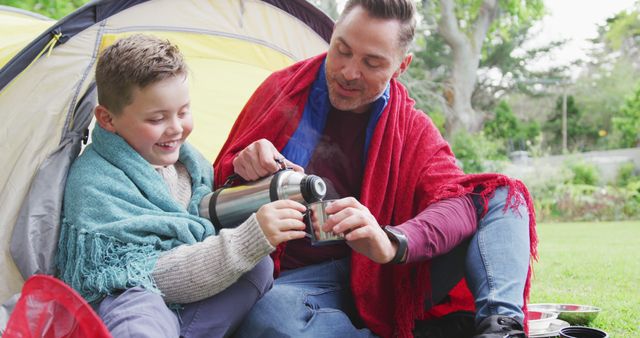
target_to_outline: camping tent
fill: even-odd
[[[10,59],[32,40],[56,21],[41,15],[17,8],[0,5],[0,38],[0,64],[0,68],[6,64]]]
[[[196,127],[189,140],[209,159],[213,160],[226,137],[236,116],[252,92],[266,76],[278,69],[326,50],[334,22],[305,0],[101,0],[86,5],[55,24],[35,39],[2,68],[0,75],[0,164],[0,272],[0,301],[19,291],[24,279],[33,273],[49,273],[54,272],[52,258],[57,241],[62,192],[68,166],[80,151],[82,142],[86,138],[96,100],[93,72],[99,51],[120,37],[139,32],[152,34],[169,39],[178,45],[185,55],[192,74],[190,78],[192,105]]]

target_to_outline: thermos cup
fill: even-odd
[[[337,242],[345,241],[344,234],[335,234],[332,232],[326,232],[321,229],[329,216],[324,209],[334,200],[326,200],[310,203],[307,207],[307,211],[303,218],[307,228],[308,237],[310,238],[312,246],[319,246],[338,243]]]
[[[209,218],[217,229],[235,227],[243,222],[263,205],[277,200],[288,199],[296,201],[306,205],[323,199],[327,190],[326,184],[320,177],[296,172],[290,169],[283,169],[268,177],[241,185],[231,187],[225,186],[204,197],[201,201],[199,207],[200,216]]]

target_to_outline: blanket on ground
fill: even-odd
[[[368,207],[381,225],[396,225],[414,217],[432,203],[439,200],[471,193],[479,186],[485,187],[479,194],[486,208],[487,200],[500,185],[510,187],[506,208],[515,208],[525,202],[529,209],[530,222],[531,256],[536,257],[535,215],[530,195],[522,183],[500,174],[486,174],[466,175],[459,169],[450,148],[428,116],[414,108],[414,102],[400,83],[392,79],[388,88],[388,101],[379,117],[368,145],[360,202]],[[262,138],[268,139],[280,150],[299,147],[311,154],[315,142],[301,142],[292,136],[302,130],[308,134],[310,139],[318,139],[317,134],[322,134],[323,124],[327,111],[306,108],[328,102],[327,91],[317,90],[312,84],[319,79],[325,58],[324,54],[298,63],[271,75],[256,91],[242,110],[214,164],[216,185],[222,184],[233,171],[233,157],[252,142]],[[435,307],[426,314],[424,310],[425,298],[430,292],[429,262],[398,265],[378,265],[364,256],[354,252],[352,256],[351,286],[358,313],[370,329],[384,337],[398,336],[411,337],[415,319],[423,319],[459,310],[474,310],[473,298],[463,282],[454,289],[449,303]],[[282,244],[275,253],[274,260],[278,268],[278,257],[283,251]],[[528,280],[524,297],[528,298],[529,286]],[[320,123],[305,123],[311,121],[320,119]],[[311,118],[305,114],[315,114]]]
[[[156,260],[160,253],[180,245],[196,243],[213,234],[215,230],[209,220],[198,216],[198,205],[203,196],[211,191],[213,173],[210,164],[194,148],[187,144],[181,146],[179,160],[188,169],[192,182],[192,197],[187,210],[172,197],[166,184],[157,171],[119,136],[96,125],[92,135],[92,142],[70,168],[65,190],[61,231],[56,259],[60,278],[73,287],[89,302],[99,301],[106,295],[136,286],[142,286],[150,290],[157,291],[151,276]]]

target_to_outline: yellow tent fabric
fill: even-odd
[[[0,69],[4,65],[24,47],[40,34],[52,25],[55,21],[51,19],[19,9],[5,6],[0,6],[0,38],[0,65]]]

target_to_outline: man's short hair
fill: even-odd
[[[132,94],[135,87],[143,88],[148,85],[170,77],[187,73],[187,67],[183,56],[177,46],[166,40],[148,35],[136,34],[117,41],[102,52],[96,65],[96,80],[98,95],[98,102],[115,114],[119,114],[123,108],[132,102]]]
[[[401,25],[399,39],[399,45],[406,53],[415,35],[416,21],[415,15],[416,11],[414,0],[348,0],[338,20],[339,23],[354,7],[360,6],[368,12],[371,17],[382,19],[389,19],[398,20]]]

